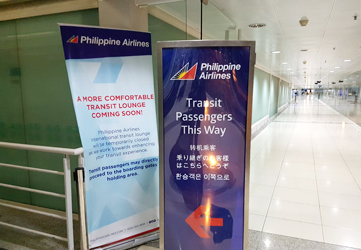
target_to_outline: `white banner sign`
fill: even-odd
[[[90,248],[102,246],[157,230],[159,226],[159,211],[158,140],[155,107],[150,33],[91,27],[61,25],[62,38],[71,91],[85,158],[86,213]]]

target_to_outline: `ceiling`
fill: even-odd
[[[361,0],[208,0],[208,4],[203,6],[203,39],[239,39],[256,41],[256,66],[292,83],[295,87],[315,87],[315,82],[320,80],[323,87],[330,86],[334,82],[337,86],[361,84]],[[156,5],[157,8],[169,14],[186,25],[187,32],[193,31],[193,36],[199,35],[201,6],[200,0],[176,0],[177,2]],[[10,4],[24,3],[33,0],[0,0],[0,6]],[[248,24],[261,23],[267,24],[262,28],[250,28]],[[305,16],[309,21],[305,28],[300,25],[299,20]],[[282,51],[277,54],[271,53],[274,51]],[[343,60],[352,60],[347,62]]]
[[[237,39],[237,32],[239,28],[242,40],[256,40],[257,66],[287,80],[297,87],[314,87],[317,80],[325,87],[334,82],[338,85],[361,83],[361,32],[361,0],[209,0],[209,4],[203,7],[203,30],[206,37],[217,39],[224,39],[226,30],[230,35],[230,39]],[[199,1],[188,0],[185,7],[185,2],[160,5],[159,7],[173,15],[180,16],[185,15],[187,24],[191,26],[199,26],[199,21],[200,6]],[[251,28],[247,25],[254,23],[263,23],[267,25],[262,28]],[[302,27],[298,21],[305,16],[309,21],[307,26]],[[271,53],[274,51],[282,51],[278,54]],[[338,82],[343,79],[343,83]],[[347,62],[343,60],[352,60]]]

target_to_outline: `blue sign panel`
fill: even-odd
[[[249,74],[254,70],[250,59],[254,48],[250,46],[162,47],[163,87],[163,138],[161,142],[163,146],[164,222],[164,249],[193,249],[202,250],[217,249],[221,250],[236,249],[243,249],[245,231],[245,206],[249,206],[245,200],[246,174],[246,158],[249,153],[247,145],[250,116],[249,86],[250,78]]]
[[[92,59],[96,58],[117,57],[151,55],[150,33],[138,32],[137,31],[123,30],[120,33],[118,29],[105,28],[86,26],[73,26],[62,24],[61,28],[62,38],[62,42],[65,49],[64,51],[65,59]],[[79,48],[81,45],[81,51]]]

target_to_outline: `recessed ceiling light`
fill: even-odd
[[[335,71],[330,71],[332,73]]]
[[[250,28],[261,28],[266,26],[266,24],[262,23],[256,23],[248,25]]]
[[[283,62],[282,64],[289,64],[287,62]]]
[[[344,62],[351,62],[351,60],[349,59],[345,59]]]
[[[281,53],[281,51],[274,51],[271,53],[276,54]]]
[[[334,68],[338,69],[341,68],[337,66]]]

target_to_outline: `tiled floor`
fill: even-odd
[[[248,250],[357,250],[357,249],[329,244],[306,240],[289,237],[262,232],[250,230],[249,233],[249,246]],[[148,242],[147,246],[137,247],[128,250],[154,250],[160,247],[158,241]],[[188,250],[193,250],[192,248]]]
[[[250,229],[280,235],[356,248],[361,248],[361,128],[355,125],[346,118],[311,96],[306,96],[305,99],[299,99],[278,117],[265,129],[252,140],[251,153],[250,204]]]

